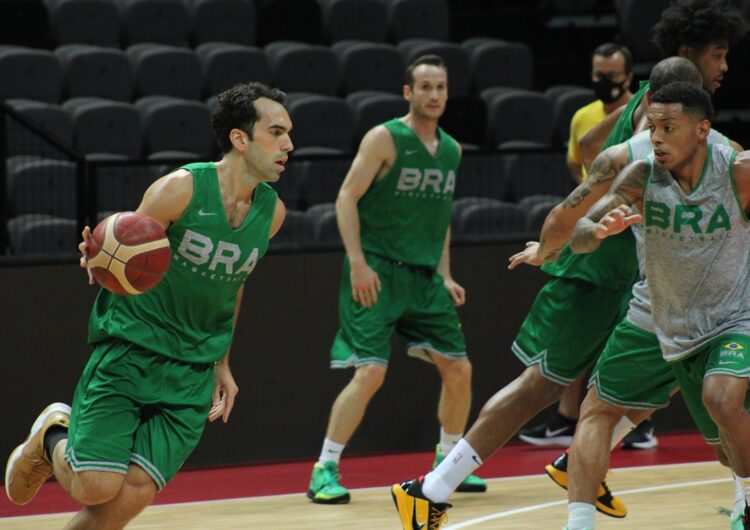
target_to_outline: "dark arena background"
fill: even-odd
[[[441,126],[463,144],[464,155],[456,187],[453,222],[452,272],[468,293],[460,313],[474,370],[473,422],[482,404],[523,369],[509,347],[546,274],[527,265],[508,272],[507,259],[538,235],[547,212],[575,187],[564,162],[569,126],[573,112],[594,99],[591,83],[591,51],[610,40],[629,46],[635,59],[633,90],[661,57],[649,40],[649,31],[669,2],[662,0],[45,0],[0,0],[0,271],[3,428],[0,432],[0,455],[8,455],[25,436],[34,417],[51,401],[69,401],[91,348],[86,344],[87,317],[96,292],[78,265],[77,245],[81,229],[116,211],[134,210],[148,183],[183,163],[221,157],[209,122],[216,94],[237,82],[262,81],[287,91],[295,149],[276,189],[289,210],[286,223],[247,282],[230,362],[240,390],[229,424],[209,424],[200,445],[186,463],[185,470],[305,461],[305,475],[320,450],[332,401],[351,376],[351,370],[329,370],[329,347],[338,327],[337,300],[343,254],[332,203],[365,131],[383,120],[406,113],[408,106],[401,96],[404,66],[425,53],[441,54],[449,66],[450,98]],[[441,382],[435,369],[406,356],[402,345],[394,341],[389,373],[343,457],[432,451],[439,432],[435,406]],[[750,113],[747,109],[750,45],[747,37],[729,52],[729,70],[713,101],[718,112],[713,126],[745,147],[750,145]],[[672,407],[655,415],[658,436],[695,431],[679,396]],[[3,498],[0,513],[18,515]],[[735,1],[747,14],[750,1]],[[307,475],[294,491],[305,491]]]

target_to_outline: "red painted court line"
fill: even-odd
[[[156,499],[155,504],[163,504],[294,493],[303,494],[307,489],[312,461],[291,462],[184,471],[180,473]],[[423,474],[431,467],[433,453],[412,453],[343,458],[341,466],[344,485],[351,488],[384,486]],[[657,449],[642,451],[616,450],[612,457],[612,468],[698,462],[714,459],[713,451],[698,434],[686,434],[658,434],[660,444]],[[499,451],[483,465],[478,474],[488,478],[542,474],[544,466],[561,453],[560,448],[544,449],[514,442]],[[9,502],[4,495],[0,496],[0,517],[30,515],[74,511],[80,508],[55,482],[44,485],[35,499],[27,506],[17,506]]]

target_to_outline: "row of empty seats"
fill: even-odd
[[[217,147],[211,122],[211,113],[216,103],[215,96],[204,101],[161,95],[141,97],[134,102],[115,101],[97,97],[76,97],[59,104],[23,99],[7,100],[12,109],[79,153],[87,156],[110,155],[132,159],[146,158],[150,159],[183,157],[187,160],[217,156]],[[458,97],[450,99],[441,126],[469,150],[483,148],[504,150],[528,147],[561,146],[567,141],[570,120],[575,110],[595,97],[589,89],[570,86],[552,87],[545,93],[515,89],[488,91],[481,97]],[[302,93],[289,93],[287,105],[294,127],[292,138],[297,154],[348,154],[354,152],[366,131],[377,124],[408,113],[408,103],[399,95],[375,91],[360,91],[343,98]],[[25,155],[59,156],[45,155],[41,140],[16,119],[7,118],[8,156]]]
[[[115,211],[135,209],[147,187],[157,178],[173,169],[179,163],[120,166],[117,161],[95,161],[91,163],[85,180],[76,164],[70,161],[46,159],[35,157],[12,157],[6,164],[7,179],[5,212],[7,218],[31,214],[43,214],[58,217],[76,218],[81,188],[89,190],[88,200],[96,202],[85,207],[87,211]],[[527,197],[545,194],[564,196],[573,188],[573,182],[566,173],[563,152],[541,152],[497,155],[478,155],[465,157],[458,174],[454,195],[457,201],[470,197],[481,197],[495,201],[522,203]],[[351,158],[339,157],[327,159],[311,159],[291,160],[281,178],[274,186],[287,207],[292,210],[306,211],[320,204],[333,203],[351,163]]]
[[[12,45],[0,46],[0,98],[24,97],[51,102],[82,96],[96,96],[125,101],[148,95],[170,95],[192,99],[204,99],[240,82],[257,81],[276,86],[287,92],[307,92],[325,95],[343,95],[362,90],[378,90],[401,94],[405,67],[422,54],[437,54],[445,60],[448,68],[451,96],[477,94],[494,87],[533,88],[533,59],[530,49],[524,44],[477,37],[459,44],[439,40],[409,39],[396,45],[351,40],[338,42],[330,47],[291,41],[280,41],[269,44],[263,49],[249,45],[221,42],[204,43],[194,48],[152,43],[134,44],[123,50],[87,44],[70,44],[47,50]]]
[[[448,39],[450,18],[448,1],[444,0],[47,0],[3,0],[15,3],[19,9],[38,20],[40,27],[54,45],[77,43],[95,44],[114,47],[144,42],[155,42],[179,45],[190,44],[194,45],[217,40],[248,44],[293,38],[311,42],[332,42],[354,38],[379,42],[389,41],[396,42],[413,36],[443,39]]]
[[[484,197],[468,197],[454,201],[451,227],[453,241],[457,243],[471,243],[490,242],[518,234],[538,232],[548,212],[562,199],[558,196],[548,195],[529,196],[517,204]],[[77,225],[75,219],[41,214],[25,214],[13,218],[8,222],[11,250],[14,254],[58,254],[75,252],[78,239]],[[269,247],[277,250],[300,250],[325,246],[341,246],[341,241],[336,219],[335,206],[331,203],[322,203],[310,208],[306,211],[288,210],[285,222]],[[98,217],[102,218],[110,212],[104,212]]]

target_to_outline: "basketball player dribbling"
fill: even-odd
[[[53,474],[62,487],[84,506],[65,528],[122,528],[154,500],[155,495],[173,478],[199,441],[207,419],[228,421],[238,389],[229,367],[229,351],[246,280],[284,220],[286,209],[268,183],[278,181],[293,146],[289,135],[292,125],[284,104],[286,95],[259,83],[238,85],[220,94],[212,120],[223,155],[219,162],[191,163],[155,181],[146,192],[137,211],[156,219],[166,231],[174,259],[164,279],[154,289],[137,296],[120,296],[102,289],[94,304],[89,323],[89,340],[94,349],[76,390],[72,406],[54,402],[35,420],[28,438],[11,455],[6,470],[6,492],[11,501],[23,505],[32,500],[43,483]],[[91,232],[86,226],[79,249],[84,253]]]

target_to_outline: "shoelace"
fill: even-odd
[[[441,525],[447,521],[447,514],[445,510],[440,510],[434,506],[430,506],[430,529],[435,528],[440,528]]]

